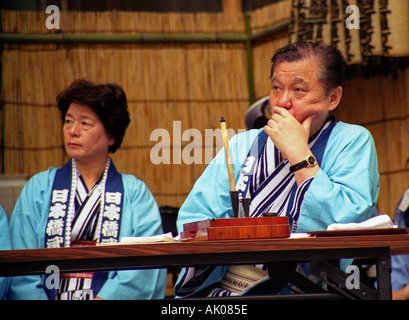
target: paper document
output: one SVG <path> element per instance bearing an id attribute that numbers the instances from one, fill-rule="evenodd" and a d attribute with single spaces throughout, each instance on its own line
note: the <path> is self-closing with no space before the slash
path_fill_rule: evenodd
<path id="1" fill-rule="evenodd" d="M 290 239 L 308 238 L 312 236 L 311 235 L 307 233 L 291 233 L 290 235 Z"/>
<path id="2" fill-rule="evenodd" d="M 136 243 L 155 242 L 178 242 L 178 240 L 177 239 L 172 237 L 172 233 L 170 231 L 169 233 L 152 236 L 144 237 L 122 237 L 120 241 L 120 243 L 128 243 L 126 244 L 132 243 Z"/>
<path id="3" fill-rule="evenodd" d="M 346 230 L 367 229 L 372 229 L 377 228 L 375 229 L 386 228 L 394 228 L 393 222 L 387 214 L 383 214 L 374 217 L 365 221 L 358 223 L 336 223 L 332 224 L 327 227 L 327 231 L 342 230 Z"/>
<path id="4" fill-rule="evenodd" d="M 178 236 L 174 238 L 173 239 L 172 234 L 170 231 L 169 233 L 152 236 L 142 237 L 121 237 L 120 242 L 114 243 L 99 243 L 96 245 L 113 245 L 128 244 L 149 243 L 170 242 L 179 242 Z"/>

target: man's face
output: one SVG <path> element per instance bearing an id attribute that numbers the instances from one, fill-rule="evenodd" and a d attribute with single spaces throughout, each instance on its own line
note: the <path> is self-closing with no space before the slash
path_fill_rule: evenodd
<path id="1" fill-rule="evenodd" d="M 310 136 L 317 132 L 323 124 L 329 113 L 337 107 L 339 100 L 334 101 L 331 91 L 327 96 L 324 85 L 318 78 L 319 67 L 316 60 L 305 59 L 293 62 L 282 62 L 277 65 L 272 76 L 271 89 L 269 97 L 271 108 L 275 107 L 286 108 L 299 123 L 303 123 L 304 119 L 311 115 L 315 115 L 311 125 Z"/>

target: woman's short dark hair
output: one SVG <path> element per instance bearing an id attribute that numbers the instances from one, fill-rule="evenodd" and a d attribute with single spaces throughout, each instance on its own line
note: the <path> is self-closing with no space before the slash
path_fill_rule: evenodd
<path id="1" fill-rule="evenodd" d="M 328 95 L 330 91 L 340 85 L 344 89 L 346 81 L 346 62 L 341 52 L 334 46 L 328 45 L 318 42 L 297 41 L 277 50 L 272 59 L 272 64 L 270 78 L 273 76 L 276 66 L 280 63 L 285 61 L 288 62 L 293 62 L 308 59 L 317 59 L 321 68 L 318 73 L 319 80 L 324 84 L 326 94 Z"/>
<path id="2" fill-rule="evenodd" d="M 108 135 L 115 140 L 114 144 L 109 147 L 109 152 L 114 153 L 120 147 L 127 128 L 130 122 L 126 95 L 120 85 L 114 83 L 102 84 L 97 85 L 85 80 L 75 80 L 69 87 L 61 92 L 57 97 L 58 108 L 61 112 L 63 121 L 71 103 L 75 103 L 91 107 L 98 116 L 102 122 Z"/>

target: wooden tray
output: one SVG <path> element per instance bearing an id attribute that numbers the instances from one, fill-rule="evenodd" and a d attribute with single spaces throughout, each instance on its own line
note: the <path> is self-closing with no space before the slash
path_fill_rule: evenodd
<path id="1" fill-rule="evenodd" d="M 288 217 L 261 217 L 259 218 L 236 218 L 220 219 L 206 220 L 184 224 L 184 230 L 181 234 L 181 240 L 225 240 L 248 239 L 279 238 L 290 237 L 290 227 L 288 221 Z"/>

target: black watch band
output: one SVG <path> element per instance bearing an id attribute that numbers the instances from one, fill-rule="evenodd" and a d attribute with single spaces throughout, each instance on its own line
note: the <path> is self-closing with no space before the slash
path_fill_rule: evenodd
<path id="1" fill-rule="evenodd" d="M 316 159 L 313 155 L 309 155 L 306 159 L 292 166 L 290 166 L 290 172 L 294 172 L 307 167 L 312 167 L 316 165 L 317 164 Z"/>

